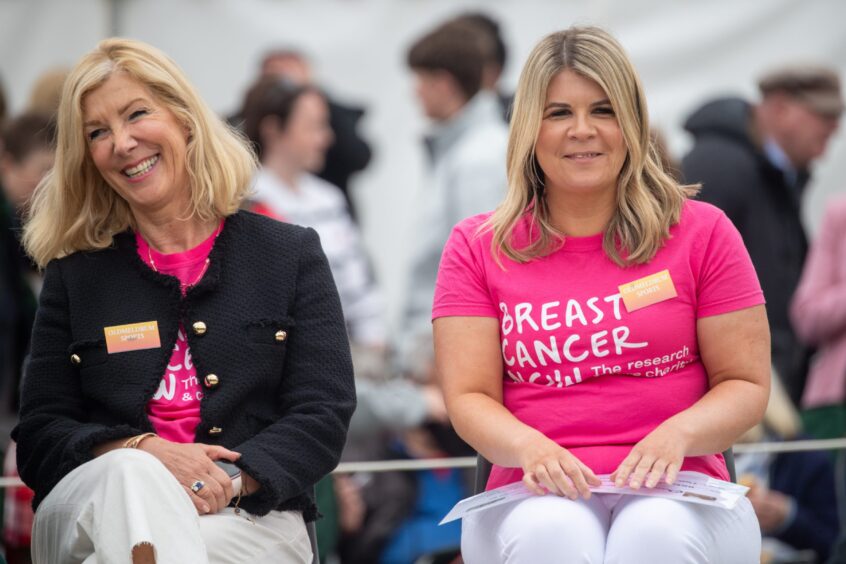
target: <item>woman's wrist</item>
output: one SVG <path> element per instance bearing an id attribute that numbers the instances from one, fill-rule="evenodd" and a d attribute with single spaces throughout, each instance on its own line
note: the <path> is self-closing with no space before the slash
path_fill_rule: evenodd
<path id="1" fill-rule="evenodd" d="M 533 464 L 551 451 L 557 451 L 564 448 L 549 438 L 542 433 L 532 428 L 527 428 L 525 433 L 516 435 L 512 443 L 515 450 L 518 463 L 520 467 L 525 469 L 527 465 Z"/>
<path id="2" fill-rule="evenodd" d="M 92 447 L 92 454 L 96 457 L 100 456 L 108 452 L 121 448 L 131 448 L 135 449 L 146 450 L 144 447 L 150 442 L 158 437 L 155 433 L 149 432 L 128 437 L 106 441 Z"/>
<path id="3" fill-rule="evenodd" d="M 122 447 L 124 443 L 128 438 L 122 438 L 103 442 L 99 444 L 92 447 L 92 453 L 94 457 L 98 457 L 108 452 Z"/>
<path id="4" fill-rule="evenodd" d="M 241 490 L 241 496 L 248 496 L 253 494 L 261 488 L 260 483 L 250 476 L 242 471 L 241 476 L 242 483 Z"/>
<path id="5" fill-rule="evenodd" d="M 694 449 L 696 434 L 696 430 L 692 421 L 682 412 L 662 422 L 652 433 L 660 431 L 667 433 L 667 435 L 672 437 L 672 442 L 682 447 L 683 455 L 689 457 Z"/>
<path id="6" fill-rule="evenodd" d="M 151 432 L 147 432 L 131 437 L 124 442 L 122 446 L 124 448 L 139 449 L 142 442 L 152 437 L 158 437 L 155 433 Z"/>
<path id="7" fill-rule="evenodd" d="M 142 450 L 151 454 L 154 454 L 154 450 L 157 444 L 163 442 L 167 442 L 166 439 L 163 439 L 157 435 L 153 434 L 147 437 L 135 447 L 139 450 Z"/>

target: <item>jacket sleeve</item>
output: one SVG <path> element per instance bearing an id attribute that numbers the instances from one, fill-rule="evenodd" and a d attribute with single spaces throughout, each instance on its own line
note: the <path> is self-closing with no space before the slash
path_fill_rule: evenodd
<path id="1" fill-rule="evenodd" d="M 19 472 L 24 482 L 36 492 L 36 504 L 70 471 L 93 458 L 92 447 L 104 441 L 140 434 L 141 430 L 128 425 L 110 427 L 89 422 L 78 370 L 71 364 L 69 350 L 72 340 L 70 325 L 71 312 L 59 261 L 53 260 L 47 267 L 33 331 L 31 357 L 26 368 L 22 386 L 19 422 L 11 435 L 17 442 L 17 461 Z"/>
<path id="2" fill-rule="evenodd" d="M 296 321 L 296 330 L 289 335 L 283 376 L 279 392 L 280 418 L 257 435 L 233 449 L 243 454 L 236 464 L 261 484 L 261 490 L 250 496 L 252 511 L 259 515 L 265 514 L 286 500 L 310 488 L 337 465 L 345 442 L 347 427 L 356 403 L 352 364 L 340 301 L 324 254 L 315 231 L 306 229 L 302 240 L 295 293 L 291 315 Z"/>
<path id="3" fill-rule="evenodd" d="M 846 335 L 846 302 L 843 298 L 846 293 L 846 280 L 838 279 L 841 268 L 843 235 L 846 231 L 846 200 L 830 208 L 823 221 L 819 236 L 812 247 L 805 265 L 799 285 L 794 296 L 790 312 L 794 328 L 801 340 L 808 344 L 816 345 L 836 337 Z"/>

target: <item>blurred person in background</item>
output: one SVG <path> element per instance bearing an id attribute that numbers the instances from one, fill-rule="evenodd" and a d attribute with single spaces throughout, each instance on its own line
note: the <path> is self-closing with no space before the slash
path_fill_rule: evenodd
<path id="1" fill-rule="evenodd" d="M 372 272 L 358 227 L 351 219 L 345 201 L 334 187 L 314 174 L 322 165 L 333 134 L 329 127 L 327 102 L 321 91 L 310 85 L 301 85 L 277 78 L 267 77 L 255 84 L 246 95 L 242 109 L 244 131 L 252 143 L 262 165 L 255 178 L 252 209 L 283 221 L 313 228 L 318 232 L 340 294 L 356 369 L 356 379 L 360 400 L 351 425 L 345 459 L 363 459 L 378 455 L 366 445 L 373 442 L 378 429 L 400 430 L 420 424 L 428 417 L 442 420 L 446 414 L 441 403 L 437 401 L 434 390 L 420 390 L 403 379 L 391 379 L 386 363 L 387 343 L 382 293 Z"/>
<path id="2" fill-rule="evenodd" d="M 798 451 L 777 453 L 757 452 L 735 454 L 737 482 L 750 488 L 748 494 L 764 535 L 761 563 L 826 562 L 839 530 L 839 520 L 833 463 L 828 453 L 821 451 Z M 738 439 L 738 443 L 778 442 L 804 439 L 799 413 L 786 393 L 775 370 L 773 370 L 769 400 L 763 421 Z"/>
<path id="3" fill-rule="evenodd" d="M 807 240 L 800 213 L 804 189 L 809 180 L 811 165 L 824 154 L 829 140 L 836 130 L 844 107 L 839 77 L 832 70 L 811 66 L 779 68 L 766 74 L 758 83 L 761 99 L 754 104 L 738 98 L 718 99 L 705 104 L 688 118 L 684 126 L 694 137 L 694 146 L 681 162 L 685 181 L 703 184 L 699 198 L 723 209 L 741 233 L 762 284 L 772 336 L 773 361 L 794 404 L 799 405 L 806 380 L 809 352 L 797 338 L 789 318 L 789 304 L 800 278 L 807 251 Z"/>
<path id="4" fill-rule="evenodd" d="M 9 120 L 0 129 L 0 144 L 5 148 L 0 155 L 0 236 L 2 243 L 0 261 L 0 277 L 4 291 L 0 296 L 3 333 L 1 359 L 3 390 L 3 412 L 16 414 L 17 408 L 20 370 L 28 349 L 30 335 L 35 309 L 35 296 L 39 288 L 39 281 L 35 266 L 27 256 L 20 242 L 22 221 L 28 203 L 37 185 L 52 167 L 54 160 L 55 124 L 49 116 L 28 113 Z"/>
<path id="5" fill-rule="evenodd" d="M 333 135 L 326 152 L 324 162 L 314 173 L 342 191 L 353 219 L 357 219 L 356 205 L 350 191 L 349 181 L 354 173 L 364 170 L 370 162 L 372 154 L 370 146 L 359 134 L 358 126 L 365 113 L 365 108 L 339 102 L 335 98 L 324 94 L 329 114 L 329 126 Z M 311 65 L 304 53 L 294 49 L 277 49 L 266 52 L 261 63 L 261 76 L 283 78 L 299 86 L 315 86 Z"/>
<path id="6" fill-rule="evenodd" d="M 406 62 L 414 77 L 416 94 L 423 112 L 432 123 L 424 143 L 431 166 L 413 216 L 414 236 L 408 259 L 408 282 L 397 342 L 399 371 L 425 386 L 435 386 L 430 316 L 438 264 L 443 246 L 453 225 L 465 217 L 489 208 L 501 198 L 505 190 L 504 162 L 507 132 L 496 95 L 482 87 L 494 47 L 490 35 L 476 23 L 447 21 L 416 39 L 407 51 Z M 461 530 L 456 522 L 438 527 L 439 519 L 468 492 L 464 474 L 457 470 L 411 472 L 397 477 L 397 487 L 391 495 L 404 501 L 386 521 L 385 534 L 377 561 L 390 564 L 412 561 L 425 554 L 452 548 L 457 550 Z M 456 436 L 448 423 L 435 423 L 409 431 L 395 444 L 396 456 L 420 458 L 466 455 L 473 452 Z"/>
<path id="7" fill-rule="evenodd" d="M 470 23 L 448 22 L 419 37 L 407 51 L 407 63 L 414 75 L 416 95 L 423 112 L 431 122 L 431 128 L 424 141 L 430 164 L 430 173 L 424 181 L 420 207 L 415 212 L 413 245 L 410 249 L 407 288 L 398 341 L 403 370 L 424 381 L 431 380 L 433 372 L 433 356 L 431 330 L 431 310 L 438 267 L 443 247 L 453 226 L 466 217 L 494 208 L 505 194 L 505 163 L 507 132 L 496 95 L 482 86 L 491 45 L 489 36 Z"/>
<path id="8" fill-rule="evenodd" d="M 840 198 L 828 203 L 817 238 L 813 243 L 792 303 L 791 316 L 797 335 L 807 345 L 817 347 L 818 351 L 813 360 L 801 405 L 808 432 L 819 438 L 837 438 L 846 436 L 846 199 Z"/>
<path id="9" fill-rule="evenodd" d="M 37 305 L 37 297 L 41 281 L 35 266 L 27 256 L 20 241 L 21 224 L 29 200 L 36 187 L 53 165 L 55 146 L 55 124 L 51 117 L 42 114 L 24 113 L 0 126 L 0 146 L 5 148 L 0 154 L 0 347 L 2 419 L 11 421 L 17 418 L 21 380 L 25 357 L 29 351 L 29 343 Z M 3 541 L 10 564 L 29 561 L 31 537 L 33 490 L 26 487 L 4 489 Z M 6 447 L 3 475 L 10 478 L 18 476 L 15 460 L 17 447 L 13 441 Z"/>
<path id="10" fill-rule="evenodd" d="M 445 409 L 438 390 L 401 378 L 392 378 L 387 363 L 387 348 L 381 291 L 373 277 L 357 225 L 352 221 L 344 198 L 336 188 L 313 173 L 321 168 L 333 137 L 326 98 L 315 86 L 268 76 L 253 85 L 246 95 L 241 111 L 243 129 L 252 143 L 261 163 L 254 185 L 253 210 L 286 222 L 314 228 L 318 233 L 340 294 L 353 356 L 358 404 L 351 421 L 343 457 L 345 461 L 382 459 L 389 456 L 389 443 L 395 435 L 431 419 L 445 421 Z M 333 548 L 326 545 L 329 524 L 335 516 L 342 533 L 355 537 L 357 545 L 368 544 L 376 521 L 397 498 L 387 499 L 380 490 L 386 477 L 380 476 L 363 491 L 356 490 L 357 482 L 348 477 L 336 477 L 334 488 L 337 493 L 337 516 L 333 515 L 334 500 L 325 497 L 333 493 L 323 482 L 318 489 L 318 504 L 331 518 L 318 523 L 322 554 L 329 554 Z M 367 530 L 362 530 L 362 518 L 350 519 L 350 513 L 359 511 L 366 499 L 369 510 Z"/>
<path id="11" fill-rule="evenodd" d="M 27 112 L 44 114 L 50 116 L 54 116 L 58 109 L 60 103 L 63 86 L 70 69 L 63 67 L 56 67 L 46 71 L 39 76 L 31 89 L 28 101 L 26 107 Z"/>
<path id="12" fill-rule="evenodd" d="M 352 342 L 365 347 L 384 349 L 387 332 L 383 322 L 384 306 L 381 293 L 372 274 L 357 226 L 353 223 L 345 200 L 336 187 L 314 174 L 323 167 L 327 150 L 333 140 L 326 98 L 318 88 L 270 76 L 259 81 L 247 92 L 241 112 L 244 131 L 252 143 L 261 164 L 254 183 L 254 209 L 283 221 L 313 228 L 318 232 L 340 294 L 349 336 Z"/>
<path id="13" fill-rule="evenodd" d="M 802 416 L 807 432 L 819 439 L 846 437 L 846 199 L 840 197 L 828 203 L 817 238 L 813 243 L 791 307 L 791 317 L 798 336 L 804 343 L 819 348 L 812 361 L 802 402 Z M 846 474 L 846 451 L 840 450 L 836 452 L 838 497 L 841 508 L 841 520 L 846 510 Z M 838 549 L 831 562 L 846 563 L 846 529 L 843 530 Z"/>
<path id="14" fill-rule="evenodd" d="M 468 12 L 450 20 L 451 23 L 468 24 L 475 27 L 488 37 L 485 49 L 485 62 L 482 83 L 482 89 L 492 92 L 497 97 L 504 122 L 508 123 L 513 102 L 513 93 L 507 93 L 503 91 L 500 82 L 501 77 L 507 62 L 507 49 L 499 22 L 485 12 Z"/>
<path id="15" fill-rule="evenodd" d="M 19 423 L 13 431 L 21 477 L 34 491 L 33 561 L 37 564 L 90 561 L 155 562 L 311 562 L 312 553 L 305 523 L 317 517 L 312 487 L 338 463 L 355 401 L 351 364 L 340 303 L 324 253 L 314 230 L 283 224 L 240 209 L 256 167 L 248 143 L 213 114 L 176 64 L 158 49 L 137 41 L 115 38 L 102 41 L 78 62 L 67 79 L 58 114 L 56 165 L 36 190 L 24 228 L 25 250 L 45 272 L 22 391 Z"/>

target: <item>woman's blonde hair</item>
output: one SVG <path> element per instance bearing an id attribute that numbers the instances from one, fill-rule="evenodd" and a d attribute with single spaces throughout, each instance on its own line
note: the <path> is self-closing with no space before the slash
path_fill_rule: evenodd
<path id="1" fill-rule="evenodd" d="M 37 188 L 23 234 L 24 247 L 42 269 L 50 260 L 81 250 L 103 249 L 111 245 L 116 234 L 136 225 L 128 204 L 107 184 L 96 169 L 89 152 L 83 124 L 83 105 L 85 96 L 99 87 L 116 72 L 124 72 L 150 90 L 158 102 L 165 106 L 189 132 L 186 161 L 190 181 L 191 203 L 190 216 L 206 221 L 234 214 L 249 191 L 256 165 L 254 156 L 242 136 L 223 122 L 202 100 L 179 67 L 161 51 L 141 42 L 120 38 L 103 40 L 73 68 L 65 83 L 57 117 L 57 147 L 54 167 Z"/>
<path id="2" fill-rule="evenodd" d="M 605 230 L 603 242 L 605 253 L 620 266 L 649 262 L 669 235 L 669 228 L 678 222 L 685 198 L 695 193 L 698 186 L 681 186 L 664 171 L 650 137 L 647 106 L 642 86 L 636 72 L 620 44 L 604 30 L 593 27 L 572 27 L 546 36 L 532 51 L 521 73 L 513 105 L 507 156 L 508 191 L 505 199 L 484 226 L 493 231 L 492 251 L 499 261 L 500 252 L 519 263 L 556 251 L 565 236 L 552 226 L 546 199 L 543 174 L 535 155 L 535 147 L 540 128 L 549 85 L 553 78 L 563 70 L 571 70 L 597 83 L 607 95 L 618 120 L 627 149 L 627 155 L 618 179 L 616 210 Z M 524 247 L 516 249 L 511 239 L 515 228 L 525 213 L 531 214 L 531 241 Z"/>

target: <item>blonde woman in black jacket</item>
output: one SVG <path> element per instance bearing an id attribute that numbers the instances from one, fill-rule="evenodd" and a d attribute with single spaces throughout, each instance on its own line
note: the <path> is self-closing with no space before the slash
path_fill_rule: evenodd
<path id="1" fill-rule="evenodd" d="M 35 491 L 34 562 L 309 562 L 311 553 L 304 522 L 316 518 L 311 486 L 337 464 L 355 402 L 351 363 L 338 296 L 315 232 L 238 211 L 255 167 L 247 145 L 208 109 L 173 62 L 153 47 L 134 41 L 110 38 L 83 58 L 68 77 L 59 112 L 56 167 L 37 190 L 23 240 L 29 253 L 46 272 L 23 391 L 19 426 L 14 430 L 21 476 Z"/>

